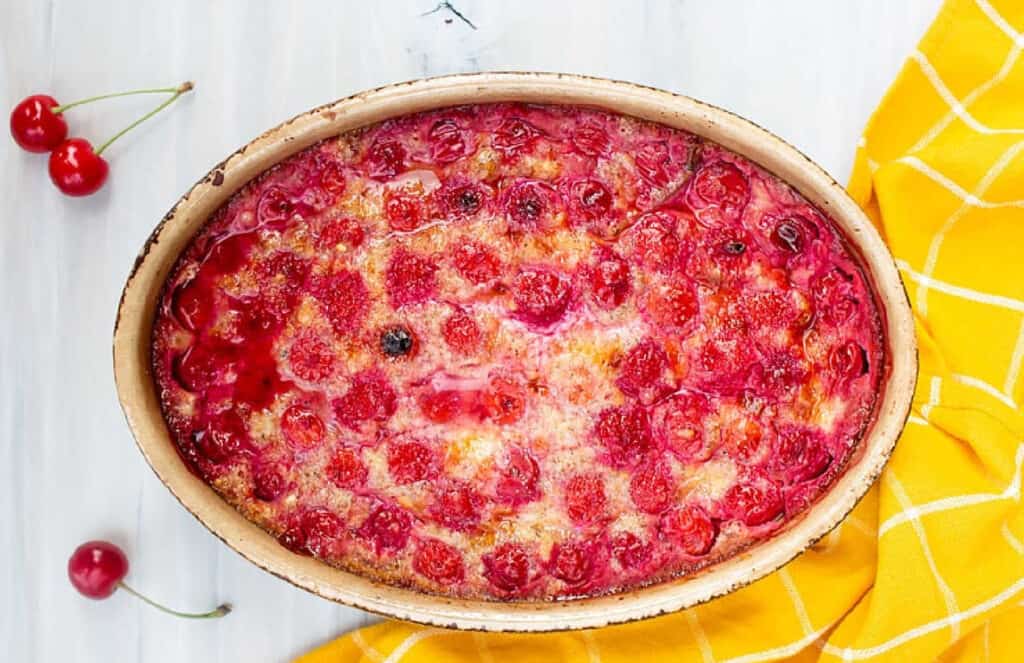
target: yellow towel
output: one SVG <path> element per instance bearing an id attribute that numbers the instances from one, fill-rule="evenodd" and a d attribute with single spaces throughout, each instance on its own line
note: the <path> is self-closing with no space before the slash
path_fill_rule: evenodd
<path id="1" fill-rule="evenodd" d="M 952 0 L 948 2 L 870 121 L 859 148 L 849 190 L 878 226 L 898 260 L 916 315 L 921 348 L 921 373 L 910 422 L 880 482 L 837 529 L 787 567 L 738 592 L 687 611 L 642 622 L 592 631 L 538 635 L 473 634 L 388 622 L 355 631 L 310 653 L 299 661 L 464 661 L 561 660 L 585 662 L 830 660 L 943 661 L 1024 661 L 1024 512 L 1021 508 L 1021 466 L 1024 461 L 1024 370 L 1024 1 Z"/>

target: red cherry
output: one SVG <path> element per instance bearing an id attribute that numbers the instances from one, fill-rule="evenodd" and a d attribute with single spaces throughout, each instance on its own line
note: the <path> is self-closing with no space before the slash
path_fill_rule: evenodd
<path id="1" fill-rule="evenodd" d="M 522 592 L 531 580 L 531 572 L 535 564 L 534 556 L 521 544 L 511 543 L 505 543 L 495 548 L 491 553 L 482 556 L 484 567 L 484 574 L 493 586 L 506 593 L 515 594 Z"/>
<path id="2" fill-rule="evenodd" d="M 434 391 L 430 390 L 420 395 L 418 401 L 422 414 L 429 420 L 435 423 L 447 423 L 453 420 L 462 412 L 463 406 L 462 392 L 455 390 L 448 390 Z"/>
<path id="3" fill-rule="evenodd" d="M 318 507 L 305 512 L 301 520 L 301 526 L 305 542 L 305 548 L 315 556 L 324 557 L 330 554 L 344 532 L 345 526 L 342 520 L 335 514 L 326 508 Z"/>
<path id="4" fill-rule="evenodd" d="M 466 151 L 466 142 L 458 125 L 453 119 L 443 119 L 436 122 L 429 131 L 429 138 L 431 146 L 431 157 L 434 162 L 442 164 L 452 163 L 465 155 Z"/>
<path id="5" fill-rule="evenodd" d="M 688 505 L 673 510 L 663 515 L 659 524 L 659 535 L 670 545 L 681 550 L 691 556 L 701 556 L 707 554 L 713 546 L 718 534 L 717 524 L 713 521 L 704 509 L 696 505 Z"/>
<path id="6" fill-rule="evenodd" d="M 784 508 L 783 499 L 776 485 L 768 481 L 741 481 L 732 485 L 722 498 L 721 505 L 726 514 L 750 526 L 757 526 L 772 520 L 781 514 Z"/>
<path id="7" fill-rule="evenodd" d="M 73 586 L 83 595 L 93 599 L 103 599 L 109 597 L 118 587 L 120 582 L 127 574 L 129 567 L 128 559 L 122 550 L 114 544 L 103 541 L 90 541 L 79 546 L 73 553 L 68 563 L 68 575 Z"/>
<path id="8" fill-rule="evenodd" d="M 482 332 L 476 321 L 469 315 L 463 311 L 456 311 L 443 323 L 442 332 L 444 338 L 449 347 L 458 354 L 469 355 L 478 349 L 482 340 Z"/>
<path id="9" fill-rule="evenodd" d="M 691 180 L 690 189 L 690 197 L 693 209 L 700 209 L 709 205 L 717 207 L 726 219 L 737 219 L 750 198 L 750 187 L 744 174 L 733 164 L 723 161 L 716 161 L 701 168 Z"/>
<path id="10" fill-rule="evenodd" d="M 328 343 L 312 331 L 307 331 L 296 338 L 293 342 L 289 351 L 288 358 L 292 371 L 296 377 L 311 382 L 321 381 L 330 376 L 334 369 L 334 355 Z"/>
<path id="11" fill-rule="evenodd" d="M 499 500 L 507 504 L 516 505 L 531 502 L 539 497 L 538 482 L 540 473 L 539 466 L 535 458 L 527 451 L 519 447 L 511 447 L 508 451 L 507 458 L 496 487 L 496 493 Z"/>
<path id="12" fill-rule="evenodd" d="M 212 618 L 224 616 L 230 612 L 231 608 L 230 604 L 224 604 L 212 611 L 205 613 L 185 613 L 169 609 L 145 597 L 122 582 L 129 569 L 129 562 L 123 551 L 113 543 L 102 541 L 89 541 L 77 547 L 68 560 L 68 576 L 71 583 L 82 595 L 96 600 L 109 598 L 119 587 L 163 612 L 185 618 Z"/>
<path id="13" fill-rule="evenodd" d="M 714 448 L 707 443 L 704 431 L 703 418 L 710 408 L 707 398 L 699 394 L 689 393 L 679 393 L 656 406 L 653 417 L 655 430 L 670 450 L 685 461 L 692 460 L 701 461 L 708 460 Z"/>
<path id="14" fill-rule="evenodd" d="M 595 124 L 585 124 L 577 129 L 571 137 L 572 144 L 582 153 L 589 156 L 599 156 L 605 153 L 610 147 L 611 141 L 606 131 Z"/>
<path id="15" fill-rule="evenodd" d="M 440 471 L 437 457 L 433 450 L 425 444 L 418 442 L 399 442 L 388 445 L 387 458 L 389 472 L 397 484 L 403 485 L 434 478 Z"/>
<path id="16" fill-rule="evenodd" d="M 335 413 L 341 423 L 352 428 L 359 428 L 360 423 L 366 421 L 384 422 L 395 413 L 397 406 L 397 395 L 394 389 L 383 374 L 375 371 L 369 370 L 356 375 L 350 389 L 340 398 L 332 402 Z"/>
<path id="17" fill-rule="evenodd" d="M 68 132 L 68 126 L 62 115 L 51 110 L 59 104 L 53 97 L 46 95 L 33 95 L 26 98 L 16 105 L 10 116 L 10 132 L 15 141 L 21 148 L 33 153 L 44 153 L 53 150 L 65 140 Z"/>
<path id="18" fill-rule="evenodd" d="M 86 196 L 95 192 L 104 184 L 109 172 L 109 165 L 93 148 L 90 142 L 83 138 L 70 138 L 54 149 L 49 158 L 49 171 L 51 179 L 60 191 L 69 196 Z"/>
<path id="19" fill-rule="evenodd" d="M 594 569 L 594 551 L 592 546 L 580 541 L 569 541 L 554 544 L 551 551 L 548 566 L 552 575 L 561 580 L 571 587 L 577 587 L 586 583 L 592 576 Z"/>
<path id="20" fill-rule="evenodd" d="M 653 514 L 659 514 L 673 504 L 676 488 L 673 479 L 665 464 L 653 462 L 640 468 L 632 478 L 630 484 L 630 494 L 635 505 L 642 511 Z"/>
<path id="21" fill-rule="evenodd" d="M 424 220 L 425 215 L 421 198 L 405 190 L 392 190 L 385 194 L 384 208 L 391 229 L 402 232 L 409 232 L 415 230 Z"/>
<path id="22" fill-rule="evenodd" d="M 253 476 L 253 493 L 256 498 L 260 500 L 270 502 L 276 500 L 284 491 L 287 486 L 286 480 L 280 471 L 273 465 L 266 465 L 256 470 Z"/>
<path id="23" fill-rule="evenodd" d="M 663 348 L 655 341 L 649 339 L 640 342 L 629 350 L 623 358 L 619 368 L 619 376 L 616 383 L 622 392 L 629 396 L 645 400 L 647 396 L 653 396 L 655 391 L 661 391 L 664 386 L 664 375 L 669 365 L 668 358 Z"/>
<path id="24" fill-rule="evenodd" d="M 666 211 L 656 211 L 643 214 L 629 231 L 634 259 L 644 266 L 659 272 L 667 272 L 672 270 L 679 260 L 682 245 L 676 230 L 676 217 Z"/>
<path id="25" fill-rule="evenodd" d="M 572 291 L 569 280 L 554 271 L 538 268 L 526 268 L 519 272 L 512 284 L 512 296 L 516 308 L 515 312 L 516 316 L 528 322 L 540 325 L 551 325 L 563 316 L 571 301 Z"/>
<path id="26" fill-rule="evenodd" d="M 649 415 L 643 407 L 620 406 L 605 408 L 598 415 L 594 431 L 597 438 L 607 450 L 608 456 L 606 460 L 615 467 L 635 466 L 654 445 L 651 432 Z"/>
<path id="27" fill-rule="evenodd" d="M 593 299 L 600 308 L 607 309 L 613 309 L 621 305 L 631 290 L 631 276 L 629 267 L 626 262 L 610 250 L 605 250 L 597 253 L 594 264 L 589 270 L 590 282 Z"/>
<path id="28" fill-rule="evenodd" d="M 409 514 L 399 507 L 383 504 L 379 504 L 370 514 L 357 531 L 359 536 L 370 541 L 375 551 L 378 555 L 386 551 L 399 551 L 405 547 L 412 527 L 412 520 Z"/>
<path id="29" fill-rule="evenodd" d="M 496 130 L 491 144 L 498 150 L 508 155 L 513 155 L 519 152 L 522 148 L 527 147 L 537 138 L 542 135 L 541 130 L 522 119 L 515 117 L 509 117 L 503 121 Z"/>
<path id="30" fill-rule="evenodd" d="M 71 138 L 58 145 L 50 155 L 49 164 L 50 177 L 59 190 L 69 196 L 85 196 L 95 192 L 104 184 L 109 172 L 109 164 L 100 156 L 102 152 L 121 136 L 159 112 L 172 103 L 183 94 L 194 88 L 191 82 L 186 82 L 177 88 L 154 91 L 173 92 L 172 96 L 144 116 L 113 136 L 95 150 L 87 140 L 82 138 Z"/>
<path id="31" fill-rule="evenodd" d="M 635 569 L 649 560 L 652 553 L 652 547 L 649 543 L 645 543 L 632 532 L 625 531 L 616 535 L 611 542 L 611 551 L 613 555 L 623 569 Z"/>
<path id="32" fill-rule="evenodd" d="M 505 377 L 494 377 L 482 396 L 482 403 L 486 416 L 496 423 L 502 425 L 511 424 L 519 420 L 525 411 L 526 403 L 526 396 L 525 389 L 515 380 Z"/>
<path id="33" fill-rule="evenodd" d="M 455 250 L 453 259 L 457 270 L 462 277 L 477 285 L 486 283 L 497 277 L 502 269 L 501 261 L 498 257 L 490 248 L 476 242 L 468 241 L 458 246 Z"/>
<path id="34" fill-rule="evenodd" d="M 385 277 L 387 291 L 392 305 L 397 308 L 422 302 L 431 297 L 436 289 L 436 275 L 437 265 L 433 258 L 400 248 L 392 257 L 388 264 Z"/>
<path id="35" fill-rule="evenodd" d="M 369 293 L 361 276 L 357 273 L 349 271 L 342 271 L 327 277 L 314 278 L 310 288 L 313 295 L 318 301 L 324 313 L 336 331 L 343 333 L 354 331 L 360 327 L 369 308 Z"/>
<path id="36" fill-rule="evenodd" d="M 303 405 L 292 405 L 281 415 L 280 428 L 286 439 L 296 450 L 306 450 L 311 449 L 318 445 L 323 439 L 325 432 L 324 424 L 318 416 Z"/>
<path id="37" fill-rule="evenodd" d="M 419 573 L 438 583 L 445 585 L 461 582 L 464 577 L 464 566 L 461 554 L 455 548 L 436 539 L 425 539 L 419 543 L 413 557 L 413 568 Z"/>
<path id="38" fill-rule="evenodd" d="M 652 141 L 641 146 L 635 157 L 635 163 L 640 176 L 655 186 L 663 186 L 669 183 L 672 176 L 669 171 L 671 159 L 667 142 L 663 141 Z"/>
<path id="39" fill-rule="evenodd" d="M 594 522 L 604 515 L 607 500 L 602 479 L 598 474 L 578 474 L 569 479 L 564 490 L 564 496 L 566 512 L 572 521 L 581 524 Z"/>
<path id="40" fill-rule="evenodd" d="M 430 515 L 438 523 L 455 531 L 465 531 L 473 529 L 480 522 L 480 515 L 479 511 L 483 501 L 482 497 L 468 486 L 462 483 L 451 481 L 445 483 L 434 491 L 434 501 L 429 510 Z"/>
<path id="41" fill-rule="evenodd" d="M 379 180 L 388 180 L 405 170 L 406 149 L 399 143 L 394 141 L 380 141 L 374 143 L 368 150 L 364 162 L 367 172 L 371 178 Z"/>
<path id="42" fill-rule="evenodd" d="M 506 190 L 502 197 L 502 202 L 509 219 L 510 229 L 522 232 L 550 226 L 558 215 L 561 202 L 556 189 L 546 181 L 531 179 L 521 179 Z"/>
<path id="43" fill-rule="evenodd" d="M 362 462 L 359 453 L 355 450 L 347 448 L 341 448 L 334 455 L 326 467 L 327 477 L 337 486 L 351 490 L 358 488 L 364 484 L 368 475 L 368 469 Z"/>

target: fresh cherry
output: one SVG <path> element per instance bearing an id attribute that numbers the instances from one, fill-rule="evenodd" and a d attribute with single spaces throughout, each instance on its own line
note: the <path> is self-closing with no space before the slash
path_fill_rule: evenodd
<path id="1" fill-rule="evenodd" d="M 176 88 L 172 96 L 157 107 L 119 132 L 95 149 L 89 141 L 83 138 L 73 138 L 65 140 L 54 149 L 49 158 L 49 171 L 51 179 L 60 191 L 70 196 L 85 196 L 94 193 L 102 187 L 109 173 L 109 165 L 101 155 L 116 140 L 172 103 L 179 97 L 193 88 L 192 83 L 188 82 Z"/>
<path id="2" fill-rule="evenodd" d="M 46 95 L 33 95 L 26 98 L 16 105 L 10 116 L 10 132 L 16 143 L 24 150 L 35 153 L 49 152 L 66 139 L 68 127 L 62 115 L 52 110 L 58 107 L 58 103 L 53 97 Z"/>
<path id="3" fill-rule="evenodd" d="M 124 590 L 163 612 L 179 617 L 196 619 L 221 617 L 228 614 L 231 610 L 230 604 L 223 604 L 211 611 L 203 613 L 189 613 L 177 611 L 163 606 L 140 594 L 122 581 L 129 571 L 129 563 L 127 557 L 121 549 L 112 543 L 104 541 L 89 541 L 76 548 L 68 561 L 68 575 L 72 584 L 80 593 L 89 598 L 98 600 L 108 598 L 119 588 Z"/>
<path id="4" fill-rule="evenodd" d="M 83 138 L 72 138 L 61 143 L 51 154 L 49 161 L 49 171 L 51 179 L 60 191 L 70 196 L 85 196 L 96 192 L 106 181 L 109 171 L 109 164 L 94 149 L 90 142 Z"/>

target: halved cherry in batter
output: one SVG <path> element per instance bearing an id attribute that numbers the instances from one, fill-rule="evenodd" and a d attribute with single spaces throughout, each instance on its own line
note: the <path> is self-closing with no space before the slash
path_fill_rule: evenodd
<path id="1" fill-rule="evenodd" d="M 458 549 L 439 540 L 430 538 L 421 540 L 417 543 L 412 562 L 414 570 L 437 583 L 447 586 L 464 581 L 465 574 L 464 564 L 462 555 Z"/>
<path id="2" fill-rule="evenodd" d="M 644 143 L 638 150 L 634 159 L 637 170 L 641 177 L 656 186 L 663 186 L 669 183 L 674 175 L 672 161 L 669 146 L 666 141 L 657 140 Z"/>
<path id="3" fill-rule="evenodd" d="M 502 266 L 501 260 L 491 249 L 484 245 L 473 241 L 463 241 L 456 246 L 453 258 L 456 269 L 462 277 L 474 284 L 479 285 L 493 281 L 500 273 Z"/>
<path id="4" fill-rule="evenodd" d="M 538 267 L 526 267 L 519 272 L 512 283 L 512 296 L 515 307 L 514 314 L 522 320 L 544 326 L 551 325 L 563 317 L 572 299 L 572 291 L 569 279 L 550 269 Z"/>
<path id="5" fill-rule="evenodd" d="M 330 376 L 334 372 L 335 360 L 333 350 L 323 338 L 312 331 L 305 331 L 293 340 L 288 353 L 288 361 L 292 371 L 297 377 L 310 382 L 318 382 Z"/>
<path id="6" fill-rule="evenodd" d="M 398 506 L 380 503 L 375 507 L 357 530 L 360 537 L 370 542 L 374 550 L 378 555 L 400 551 L 406 546 L 412 527 L 412 519 L 408 512 Z"/>
<path id="7" fill-rule="evenodd" d="M 561 212 L 561 201 L 557 191 L 552 185 L 542 180 L 521 179 L 514 182 L 502 195 L 502 205 L 508 217 L 510 228 L 515 231 L 522 232 L 546 228 L 554 225 L 556 218 Z"/>
<path id="8" fill-rule="evenodd" d="M 674 480 L 666 464 L 659 460 L 652 460 L 639 468 L 634 474 L 630 482 L 630 493 L 633 503 L 642 511 L 652 514 L 658 514 L 670 507 L 675 502 L 676 488 Z"/>
<path id="9" fill-rule="evenodd" d="M 682 244 L 676 232 L 676 218 L 673 213 L 665 211 L 654 211 L 642 214 L 628 232 L 628 241 L 632 248 L 631 254 L 636 262 L 653 271 L 667 272 L 676 268 L 681 258 Z"/>
<path id="10" fill-rule="evenodd" d="M 738 219 L 749 199 L 750 187 L 746 176 L 733 164 L 723 160 L 719 160 L 702 166 L 693 177 L 689 186 L 688 199 L 694 209 L 701 209 L 710 206 L 716 208 L 721 217 L 727 220 Z"/>
<path id="11" fill-rule="evenodd" d="M 328 509 L 323 507 L 318 507 L 306 511 L 301 518 L 301 529 L 305 537 L 304 547 L 311 553 L 319 557 L 326 557 L 330 555 L 344 532 L 344 523 L 338 516 Z"/>
<path id="12" fill-rule="evenodd" d="M 610 546 L 612 555 L 623 569 L 628 570 L 638 569 L 648 562 L 652 556 L 652 546 L 649 542 L 645 543 L 640 537 L 630 531 L 624 531 L 617 534 L 612 538 Z"/>
<path id="13" fill-rule="evenodd" d="M 368 475 L 368 469 L 362 461 L 357 449 L 346 447 L 341 447 L 334 452 L 326 467 L 326 476 L 336 486 L 349 490 L 355 490 L 361 488 L 366 482 Z"/>
<path id="14" fill-rule="evenodd" d="M 552 547 L 547 567 L 551 575 L 563 581 L 568 587 L 579 587 L 586 584 L 594 574 L 597 557 L 593 543 L 577 540 L 557 542 Z"/>
<path id="15" fill-rule="evenodd" d="M 832 461 L 832 457 L 825 447 L 823 437 L 818 431 L 786 426 L 780 427 L 772 460 L 776 472 L 788 483 L 800 483 L 819 476 L 828 468 Z"/>
<path id="16" fill-rule="evenodd" d="M 305 405 L 297 404 L 289 407 L 281 415 L 280 424 L 281 430 L 285 438 L 294 449 L 301 450 L 309 450 L 319 445 L 325 436 L 325 426 L 319 417 Z"/>
<path id="17" fill-rule="evenodd" d="M 493 194 L 489 188 L 481 184 L 456 179 L 447 182 L 434 194 L 437 206 L 450 218 L 464 218 L 477 213 L 485 207 Z"/>
<path id="18" fill-rule="evenodd" d="M 609 310 L 616 308 L 622 304 L 631 291 L 631 275 L 629 266 L 622 258 L 610 250 L 602 249 L 595 252 L 592 262 L 587 271 L 589 278 L 593 301 L 601 308 Z"/>
<path id="19" fill-rule="evenodd" d="M 588 156 L 600 156 L 606 153 L 610 147 L 611 140 L 606 131 L 595 123 L 585 123 L 576 128 L 571 137 L 572 144 L 582 153 Z"/>
<path id="20" fill-rule="evenodd" d="M 433 489 L 433 501 L 428 511 L 434 521 L 450 529 L 458 531 L 465 531 L 473 529 L 480 521 L 480 513 L 484 500 L 477 492 L 464 482 L 451 480 L 442 482 Z"/>
<path id="21" fill-rule="evenodd" d="M 361 276 L 357 273 L 343 270 L 328 276 L 313 279 L 310 290 L 313 295 L 319 302 L 324 313 L 336 331 L 340 333 L 348 333 L 357 329 L 361 326 L 369 307 L 369 293 Z"/>
<path id="22" fill-rule="evenodd" d="M 356 429 L 360 423 L 367 421 L 385 421 L 393 415 L 397 406 L 397 395 L 384 375 L 378 371 L 370 370 L 356 375 L 348 392 L 331 403 L 340 423 Z"/>
<path id="23" fill-rule="evenodd" d="M 442 335 L 448 346 L 456 353 L 462 355 L 470 355 L 478 350 L 482 342 L 482 331 L 479 325 L 473 317 L 463 310 L 457 310 L 444 321 L 442 328 Z"/>
<path id="24" fill-rule="evenodd" d="M 286 481 L 282 469 L 273 463 L 268 463 L 258 466 L 253 473 L 253 494 L 258 500 L 269 502 L 276 500 L 287 488 Z"/>
<path id="25" fill-rule="evenodd" d="M 566 513 L 573 522 L 580 524 L 585 524 L 595 522 L 604 516 L 607 502 L 603 481 L 600 475 L 593 473 L 573 475 L 565 484 L 563 496 Z"/>
<path id="26" fill-rule="evenodd" d="M 405 189 L 393 189 L 386 192 L 384 198 L 384 210 L 391 229 L 403 232 L 409 232 L 414 230 L 427 220 L 422 198 Z"/>
<path id="27" fill-rule="evenodd" d="M 707 554 L 713 547 L 718 534 L 718 528 L 716 523 L 702 507 L 692 504 L 673 509 L 662 516 L 658 528 L 659 536 L 669 545 L 680 550 L 690 556 L 698 557 Z"/>
<path id="28" fill-rule="evenodd" d="M 338 247 L 357 248 L 363 244 L 366 234 L 364 229 L 357 220 L 350 217 L 340 217 L 327 222 L 316 235 L 316 245 L 319 250 L 324 251 L 337 249 Z"/>
<path id="29" fill-rule="evenodd" d="M 502 121 L 495 131 L 491 144 L 500 151 L 508 155 L 514 155 L 531 145 L 542 133 L 539 129 L 522 118 L 510 117 Z"/>
<path id="30" fill-rule="evenodd" d="M 379 180 L 389 180 L 406 169 L 406 148 L 395 140 L 381 140 L 373 143 L 367 151 L 364 161 L 364 167 L 371 178 Z"/>
<path id="31" fill-rule="evenodd" d="M 396 441 L 389 444 L 387 450 L 387 458 L 389 473 L 396 483 L 402 485 L 435 478 L 440 473 L 440 464 L 436 453 L 431 447 L 424 443 L 416 441 Z"/>
<path id="32" fill-rule="evenodd" d="M 429 389 L 419 395 L 418 400 L 420 411 L 429 421 L 436 423 L 446 423 L 450 422 L 463 413 L 464 405 L 464 400 L 462 392 L 457 390 L 436 390 Z"/>
<path id="33" fill-rule="evenodd" d="M 646 409 L 640 406 L 626 405 L 606 408 L 599 413 L 595 425 L 594 431 L 597 438 L 606 451 L 606 460 L 615 467 L 635 466 L 654 446 L 651 432 L 649 415 Z"/>
<path id="34" fill-rule="evenodd" d="M 172 299 L 172 311 L 175 317 L 182 326 L 191 331 L 198 331 L 206 327 L 214 316 L 215 312 L 213 301 L 213 290 L 205 281 L 194 278 L 176 287 Z"/>
<path id="35" fill-rule="evenodd" d="M 499 545 L 489 553 L 482 556 L 482 561 L 484 565 L 484 576 L 488 579 L 492 586 L 507 594 L 515 595 L 524 591 L 536 574 L 537 559 L 524 545 L 510 542 Z"/>
<path id="36" fill-rule="evenodd" d="M 428 136 L 431 152 L 431 158 L 435 163 L 446 164 L 456 161 L 466 155 L 467 149 L 466 141 L 462 131 L 455 120 L 447 118 L 439 120 L 433 124 L 429 131 Z"/>
<path id="37" fill-rule="evenodd" d="M 683 461 L 703 461 L 709 459 L 714 448 L 707 441 L 704 429 L 704 418 L 711 409 L 707 397 L 696 393 L 686 392 L 674 395 L 656 406 L 654 410 L 653 421 L 655 430 L 669 449 Z"/>
<path id="38" fill-rule="evenodd" d="M 522 384 L 513 378 L 499 375 L 491 378 L 487 387 L 481 395 L 481 403 L 485 416 L 497 424 L 511 424 L 521 419 L 526 407 L 526 391 Z"/>
<path id="39" fill-rule="evenodd" d="M 778 488 L 773 482 L 764 478 L 759 478 L 755 475 L 741 478 L 727 490 L 721 501 L 721 505 L 726 515 L 750 526 L 762 525 L 778 517 L 783 512 L 784 504 Z"/>
<path id="40" fill-rule="evenodd" d="M 567 201 L 569 221 L 572 226 L 586 229 L 599 237 L 613 237 L 619 229 L 614 210 L 614 198 L 606 185 L 593 177 L 574 181 L 564 188 Z"/>
<path id="41" fill-rule="evenodd" d="M 196 432 L 193 437 L 194 442 L 200 454 L 208 460 L 216 464 L 223 463 L 244 449 L 248 442 L 248 431 L 245 423 L 237 412 L 233 409 L 228 409 L 209 417 L 205 429 Z"/>
<path id="42" fill-rule="evenodd" d="M 615 383 L 623 393 L 646 403 L 650 403 L 672 390 L 670 382 L 674 379 L 669 370 L 668 358 L 662 346 L 654 340 L 648 339 L 635 345 L 623 356 L 619 368 L 619 376 Z"/>
<path id="43" fill-rule="evenodd" d="M 866 352 L 859 344 L 853 341 L 847 341 L 834 348 L 829 356 L 829 367 L 840 380 L 847 380 L 856 378 L 867 373 L 869 368 Z"/>
<path id="44" fill-rule="evenodd" d="M 663 328 L 667 331 L 677 331 L 686 328 L 698 316 L 700 309 L 700 304 L 692 286 L 681 279 L 659 284 L 648 289 L 644 301 L 644 307 L 641 312 L 646 317 L 658 326 Z"/>
<path id="45" fill-rule="evenodd" d="M 496 486 L 496 495 L 499 501 L 515 506 L 533 501 L 539 498 L 540 494 L 538 486 L 540 472 L 537 460 L 529 451 L 517 446 L 513 446 L 508 449 Z"/>
<path id="46" fill-rule="evenodd" d="M 423 302 L 432 296 L 436 288 L 436 274 L 437 266 L 435 261 L 424 255 L 407 250 L 402 247 L 395 251 L 388 264 L 385 277 L 388 294 L 392 305 L 397 308 Z"/>

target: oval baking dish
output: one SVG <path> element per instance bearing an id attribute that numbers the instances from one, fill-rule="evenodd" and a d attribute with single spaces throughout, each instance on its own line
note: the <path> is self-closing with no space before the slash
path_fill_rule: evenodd
<path id="1" fill-rule="evenodd" d="M 872 226 L 838 184 L 800 153 L 762 129 L 726 112 L 682 96 L 624 83 L 574 76 L 543 74 L 480 74 L 452 76 L 396 85 L 357 95 L 303 114 L 257 138 L 216 167 L 179 201 L 151 235 L 126 285 L 114 334 L 114 368 L 121 403 L 141 451 L 170 491 L 215 534 L 248 559 L 275 574 L 324 597 L 397 618 L 444 626 L 484 630 L 537 631 L 602 626 L 676 610 L 719 596 L 777 569 L 835 526 L 849 512 L 879 474 L 905 422 L 916 378 L 916 347 L 909 305 L 892 259 Z M 748 158 L 793 187 L 839 226 L 873 289 L 881 320 L 885 359 L 874 415 L 855 452 L 833 485 L 808 509 L 782 525 L 771 537 L 697 572 L 638 589 L 587 598 L 542 602 L 501 602 L 439 596 L 379 583 L 289 551 L 223 500 L 208 484 L 191 472 L 178 453 L 161 410 L 150 357 L 154 322 L 165 281 L 191 240 L 215 211 L 243 186 L 274 165 L 321 140 L 396 117 L 448 106 L 509 102 L 592 107 L 690 132 Z"/>

